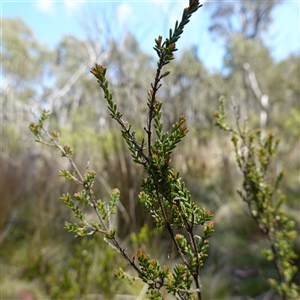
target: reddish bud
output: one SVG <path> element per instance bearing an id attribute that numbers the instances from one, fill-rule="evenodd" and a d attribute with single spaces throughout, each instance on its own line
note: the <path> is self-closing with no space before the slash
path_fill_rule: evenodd
<path id="1" fill-rule="evenodd" d="M 161 46 L 162 38 L 162 36 L 159 36 L 158 39 L 158 45 Z"/>

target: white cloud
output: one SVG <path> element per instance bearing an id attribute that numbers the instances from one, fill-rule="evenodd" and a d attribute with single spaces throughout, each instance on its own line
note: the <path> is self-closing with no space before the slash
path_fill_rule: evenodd
<path id="1" fill-rule="evenodd" d="M 74 11 L 74 10 L 78 10 L 85 1 L 86 0 L 64 0 L 64 4 L 68 14 L 69 13 L 70 13 Z"/>
<path id="2" fill-rule="evenodd" d="M 38 0 L 37 3 L 37 8 L 41 11 L 45 13 L 47 13 L 53 15 L 54 13 L 54 1 L 52 0 Z"/>
<path id="3" fill-rule="evenodd" d="M 125 3 L 122 3 L 117 6 L 117 17 L 118 21 L 121 26 L 125 26 L 129 21 L 129 20 L 133 21 L 131 20 L 132 10 L 131 6 Z"/>
<path id="4" fill-rule="evenodd" d="M 37 8 L 41 11 L 48 14 L 53 15 L 55 14 L 55 7 L 56 3 L 60 3 L 64 5 L 66 13 L 69 15 L 73 13 L 74 11 L 79 9 L 85 2 L 85 0 L 59 0 L 61 1 L 53 0 L 37 0 L 36 5 L 37 3 Z"/>

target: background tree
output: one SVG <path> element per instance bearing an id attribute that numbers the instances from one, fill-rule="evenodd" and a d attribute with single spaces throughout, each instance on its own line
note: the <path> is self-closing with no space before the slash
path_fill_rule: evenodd
<path id="1" fill-rule="evenodd" d="M 233 2 L 219 1 L 215 3 L 210 3 L 212 12 L 211 15 L 212 24 L 209 28 L 210 31 L 222 38 L 227 39 L 234 34 L 239 34 L 246 39 L 257 39 L 261 38 L 263 33 L 267 31 L 272 21 L 271 12 L 281 1 L 276 0 L 264 1 L 250 0 L 252 1 L 243 1 L 242 0 Z"/>

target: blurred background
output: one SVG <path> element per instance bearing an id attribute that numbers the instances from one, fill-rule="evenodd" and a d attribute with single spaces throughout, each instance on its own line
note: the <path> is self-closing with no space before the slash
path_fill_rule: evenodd
<path id="1" fill-rule="evenodd" d="M 145 299 L 146 287 L 140 282 L 132 285 L 114 278 L 113 271 L 121 267 L 127 270 L 126 262 L 97 236 L 93 239 L 76 239 L 63 229 L 65 220 L 75 221 L 59 199 L 62 193 L 78 191 L 78 187 L 59 177 L 58 173 L 61 168 L 71 169 L 68 162 L 54 149 L 37 144 L 27 126 L 45 109 L 50 110 L 49 131 L 60 131 L 61 142 L 70 144 L 75 150 L 74 158 L 83 173 L 88 160 L 98 175 L 95 190 L 98 198 L 107 199 L 112 188 L 119 187 L 121 194 L 117 224 L 120 238 L 131 255 L 139 246 L 159 258 L 161 263 L 171 264 L 178 261 L 165 232 L 157 232 L 137 201 L 143 170 L 132 163 L 130 155 L 120 136 L 119 127 L 110 120 L 102 92 L 89 70 L 96 62 L 108 67 L 108 75 L 115 99 L 124 115 L 141 137 L 145 134 L 143 129 L 147 116 L 147 91 L 154 79 L 156 63 L 154 40 L 159 35 L 168 36 L 168 31 L 181 16 L 183 8 L 188 5 L 187 1 L 154 2 L 46 1 L 24 2 L 11 1 L 2 3 L 1 136 L 1 214 L 0 225 L 1 265 L 1 299 Z M 234 107 L 239 107 L 241 119 L 245 119 L 249 129 L 261 128 L 273 132 L 282 139 L 273 166 L 274 173 L 285 167 L 286 173 L 281 190 L 288 196 L 284 208 L 288 216 L 296 222 L 296 228 L 299 233 L 300 163 L 300 124 L 299 1 L 209 1 L 193 16 L 177 46 L 176 59 L 166 68 L 172 72 L 164 81 L 158 97 L 163 101 L 164 123 L 166 130 L 183 114 L 187 116 L 189 133 L 173 154 L 173 166 L 180 172 L 196 203 L 214 213 L 215 232 L 211 238 L 210 252 L 202 272 L 203 299 L 265 299 L 269 290 L 267 278 L 276 275 L 274 266 L 263 257 L 259 250 L 267 246 L 267 242 L 254 223 L 236 192 L 243 178 L 236 165 L 230 138 L 214 126 L 214 113 L 218 108 L 219 96 L 224 95 L 227 100 L 229 121 L 234 124 Z M 300 240 L 298 235 L 294 250 L 300 255 Z"/>

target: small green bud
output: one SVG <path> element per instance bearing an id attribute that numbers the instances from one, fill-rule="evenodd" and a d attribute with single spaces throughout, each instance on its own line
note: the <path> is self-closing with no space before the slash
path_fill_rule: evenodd
<path id="1" fill-rule="evenodd" d="M 169 75 L 170 73 L 170 71 L 167 71 L 160 76 L 161 79 Z"/>

